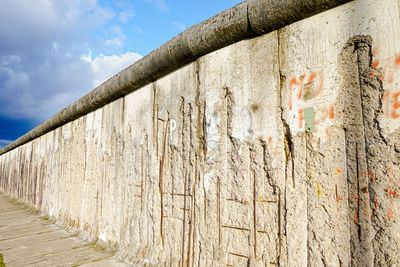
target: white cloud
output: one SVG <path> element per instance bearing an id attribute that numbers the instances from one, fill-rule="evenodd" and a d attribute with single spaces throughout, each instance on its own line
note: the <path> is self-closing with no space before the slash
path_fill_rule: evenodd
<path id="1" fill-rule="evenodd" d="M 58 42 L 54 41 L 52 43 L 52 48 L 54 53 L 57 53 L 59 51 L 60 45 Z"/>
<path id="2" fill-rule="evenodd" d="M 110 28 L 110 33 L 118 35 L 123 35 L 121 28 L 118 26 L 114 26 Z"/>
<path id="3" fill-rule="evenodd" d="M 135 15 L 133 11 L 122 11 L 124 12 L 120 12 L 119 16 L 119 20 L 123 23 L 126 24 L 130 19 L 134 17 L 134 15 Z"/>
<path id="4" fill-rule="evenodd" d="M 123 41 L 118 38 L 115 38 L 111 40 L 106 40 L 106 46 L 115 46 L 122 47 L 123 45 Z"/>
<path id="5" fill-rule="evenodd" d="M 135 62 L 141 58 L 142 56 L 136 53 L 132 52 L 128 52 L 124 54 L 108 56 L 101 54 L 93 59 L 92 58 L 92 53 L 90 50 L 88 54 L 81 57 L 81 60 L 90 64 L 93 75 L 93 87 L 96 87 L 117 73 Z"/>
<path id="6" fill-rule="evenodd" d="M 187 27 L 183 24 L 177 22 L 173 22 L 173 26 L 174 24 L 181 32 L 185 30 L 186 28 Z"/>
<path id="7" fill-rule="evenodd" d="M 168 12 L 168 8 L 166 3 L 165 0 L 155 0 L 155 4 L 161 11 Z"/>
<path id="8" fill-rule="evenodd" d="M 11 65 L 19 63 L 21 60 L 21 58 L 17 55 L 6 55 L 8 56 L 4 56 L 2 60 L 1 65 L 5 66 L 7 65 Z"/>
<path id="9" fill-rule="evenodd" d="M 124 41 L 126 37 L 119 26 L 112 26 L 108 31 L 107 36 L 110 37 L 110 38 L 105 41 L 105 45 L 108 47 L 115 47 L 119 48 L 124 46 Z"/>
<path id="10" fill-rule="evenodd" d="M 127 20 L 133 16 L 133 9 L 129 9 L 126 14 L 117 13 L 109 8 L 104 8 L 98 4 L 96 0 L 70 0 L 66 1 L 52 0 L 18 1 L 14 0 L 1 0 L 0 21 L 0 116 L 16 119 L 27 119 L 38 122 L 48 119 L 57 112 L 89 92 L 94 87 L 112 76 L 141 57 L 137 54 L 132 52 L 122 54 L 118 53 L 124 45 L 125 36 L 120 27 L 116 26 L 110 27 L 108 23 L 114 18 L 118 20 Z M 94 42 L 88 39 L 88 34 L 100 28 L 106 26 L 110 28 Z M 93 59 L 91 54 L 81 57 L 93 45 L 98 50 L 117 55 L 109 56 L 101 54 Z"/>
<path id="11" fill-rule="evenodd" d="M 145 0 L 145 1 L 154 5 L 160 10 L 163 12 L 164 12 L 168 13 L 169 11 L 168 7 L 165 1 L 166 0 Z"/>

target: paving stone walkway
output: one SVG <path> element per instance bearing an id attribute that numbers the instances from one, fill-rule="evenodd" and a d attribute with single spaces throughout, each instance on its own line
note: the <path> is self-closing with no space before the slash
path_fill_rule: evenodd
<path id="1" fill-rule="evenodd" d="M 80 239 L 44 218 L 27 206 L 10 199 L 0 193 L 0 267 L 25 266 L 94 266 L 98 267 L 103 266 L 116 266 L 120 267 L 128 265 L 120 263 L 109 253 Z"/>

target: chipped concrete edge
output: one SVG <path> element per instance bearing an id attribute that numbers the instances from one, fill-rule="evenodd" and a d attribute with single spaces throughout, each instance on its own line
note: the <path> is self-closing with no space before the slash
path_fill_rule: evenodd
<path id="1" fill-rule="evenodd" d="M 45 134 L 61 126 L 93 111 L 146 85 L 178 69 L 202 56 L 247 38 L 255 37 L 275 30 L 300 20 L 322 12 L 329 9 L 351 1 L 352 0 L 316 0 L 312 1 L 306 0 L 247 0 L 210 18 L 202 23 L 195 25 L 170 40 L 149 54 L 120 72 L 75 102 L 65 108 L 46 121 L 1 150 L 0 155 L 4 154 Z"/>

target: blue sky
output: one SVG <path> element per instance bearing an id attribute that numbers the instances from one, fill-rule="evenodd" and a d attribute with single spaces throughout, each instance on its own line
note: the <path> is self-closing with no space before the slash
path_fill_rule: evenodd
<path id="1" fill-rule="evenodd" d="M 36 0 L 0 0 L 0 126 L 0 149 L 50 117 L 63 108 L 81 97 L 110 77 L 136 61 L 186 29 L 205 20 L 210 17 L 241 2 L 240 0 L 206 0 L 200 1 L 186 0 Z"/>

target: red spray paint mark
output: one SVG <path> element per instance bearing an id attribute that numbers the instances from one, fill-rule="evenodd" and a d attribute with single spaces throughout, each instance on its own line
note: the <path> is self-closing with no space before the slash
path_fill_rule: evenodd
<path id="1" fill-rule="evenodd" d="M 375 75 L 375 70 L 372 70 L 370 78 L 373 78 Z"/>
<path id="2" fill-rule="evenodd" d="M 293 106 L 292 100 L 293 96 L 293 94 L 297 95 L 298 100 L 302 99 L 307 100 L 312 99 L 318 96 L 321 91 L 323 87 L 323 77 L 314 72 L 313 73 L 312 72 L 308 78 L 307 78 L 305 74 L 302 75 L 298 77 L 298 79 L 295 77 L 291 78 L 290 82 L 289 83 L 289 110 L 292 110 Z M 315 94 L 311 95 L 311 84 L 315 81 L 318 76 L 320 79 L 320 83 L 317 89 L 314 93 Z M 294 87 L 295 85 L 298 89 L 298 91 L 296 94 Z M 304 91 L 304 96 L 303 93 L 303 89 Z"/>
<path id="3" fill-rule="evenodd" d="M 353 220 L 354 224 L 358 225 L 359 224 L 359 220 L 358 215 L 356 211 L 354 211 L 354 213 Z"/>
<path id="4" fill-rule="evenodd" d="M 390 167 L 386 170 L 388 170 L 388 185 L 387 191 L 389 194 L 389 207 L 387 215 L 387 219 L 390 220 L 393 218 L 393 209 L 392 211 L 393 205 L 393 195 L 389 193 L 391 186 L 391 167 Z"/>
<path id="5" fill-rule="evenodd" d="M 334 118 L 334 112 L 333 105 L 330 106 L 329 114 L 329 118 L 332 119 Z"/>
<path id="6" fill-rule="evenodd" d="M 400 92 L 397 92 L 392 94 L 388 91 L 386 91 L 383 96 L 382 99 L 383 107 L 385 116 L 388 117 L 392 117 L 390 118 L 396 119 L 400 117 L 400 113 L 399 115 L 398 110 L 400 107 L 400 99 L 399 101 Z M 392 106 L 391 104 L 390 106 L 390 102 L 393 102 Z"/>
<path id="7" fill-rule="evenodd" d="M 385 69 L 384 71 L 379 79 L 382 81 L 385 79 Z"/>
<path id="8" fill-rule="evenodd" d="M 399 118 L 400 116 L 396 111 L 399 107 L 400 109 L 400 103 L 398 97 L 399 99 L 400 93 L 400 92 L 397 92 L 393 94 L 392 99 L 393 97 L 393 103 L 394 101 L 392 108 L 393 108 L 391 114 L 392 118 Z"/>
<path id="9" fill-rule="evenodd" d="M 400 55 L 397 55 L 395 59 L 395 65 L 400 65 Z"/>
<path id="10" fill-rule="evenodd" d="M 315 78 L 316 77 L 316 73 L 314 71 L 310 76 L 306 84 L 306 88 L 305 95 L 310 95 L 311 93 L 311 84 Z M 301 94 L 302 90 L 301 88 L 299 94 L 299 99 L 301 98 Z"/>
<path id="11" fill-rule="evenodd" d="M 334 108 L 332 104 L 331 106 L 327 107 L 323 107 L 317 108 L 315 112 L 316 114 L 315 124 L 319 124 L 326 120 L 329 116 L 330 119 L 334 119 L 335 115 L 334 114 Z M 317 115 L 318 113 L 318 117 Z"/>
<path id="12" fill-rule="evenodd" d="M 328 129 L 325 129 L 325 133 L 328 138 L 331 136 L 331 135 Z"/>
<path id="13" fill-rule="evenodd" d="M 303 109 L 299 109 L 299 128 L 302 128 L 303 126 L 303 122 L 305 118 Z"/>
<path id="14" fill-rule="evenodd" d="M 374 60 L 372 63 L 372 68 L 373 66 L 374 70 L 373 69 L 370 77 L 371 78 L 373 78 L 375 76 L 375 68 L 376 70 L 379 65 L 379 61 L 378 60 Z"/>

